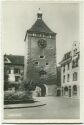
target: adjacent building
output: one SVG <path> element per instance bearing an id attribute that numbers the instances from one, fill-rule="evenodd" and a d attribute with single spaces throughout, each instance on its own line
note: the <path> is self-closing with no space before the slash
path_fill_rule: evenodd
<path id="1" fill-rule="evenodd" d="M 80 54 L 79 47 L 79 43 L 75 41 L 74 43 L 73 41 L 72 50 L 68 52 L 65 54 L 64 55 L 64 56 L 61 62 L 60 61 L 61 69 L 61 94 L 62 96 L 71 97 L 79 97 L 80 89 L 79 85 L 80 81 L 79 83 L 79 78 L 80 74 L 79 73 L 79 68 Z"/>
<path id="2" fill-rule="evenodd" d="M 61 66 L 58 66 L 57 69 L 57 82 L 56 80 L 57 85 L 56 92 L 56 96 L 61 96 Z"/>
<path id="3" fill-rule="evenodd" d="M 16 89 L 16 87 L 21 81 L 23 77 L 24 69 L 24 56 L 13 55 L 9 54 L 11 55 L 6 55 L 5 53 L 4 58 L 4 88 L 5 90 L 12 89 Z"/>

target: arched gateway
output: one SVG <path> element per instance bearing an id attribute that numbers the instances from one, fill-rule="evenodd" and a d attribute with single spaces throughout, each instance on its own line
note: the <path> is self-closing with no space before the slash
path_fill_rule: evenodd
<path id="1" fill-rule="evenodd" d="M 40 96 L 44 97 L 45 95 L 46 97 L 46 86 L 43 84 L 37 87 L 40 87 L 41 91 Z"/>

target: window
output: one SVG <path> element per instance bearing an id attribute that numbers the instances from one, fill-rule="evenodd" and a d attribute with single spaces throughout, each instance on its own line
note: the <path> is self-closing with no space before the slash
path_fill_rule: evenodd
<path id="1" fill-rule="evenodd" d="M 47 65 L 48 65 L 47 61 L 46 64 Z"/>
<path id="2" fill-rule="evenodd" d="M 38 64 L 37 60 L 35 63 L 36 67 Z"/>
<path id="3" fill-rule="evenodd" d="M 44 58 L 44 56 L 40 56 L 40 58 Z"/>
<path id="4" fill-rule="evenodd" d="M 7 71 L 8 74 L 11 74 L 11 70 L 9 68 Z"/>
<path id="5" fill-rule="evenodd" d="M 33 33 L 33 36 L 35 36 L 37 35 Z"/>
<path id="6" fill-rule="evenodd" d="M 68 91 L 68 87 L 66 87 L 65 86 L 64 91 Z"/>
<path id="7" fill-rule="evenodd" d="M 67 68 L 69 71 L 70 67 L 70 63 L 67 64 Z"/>
<path id="8" fill-rule="evenodd" d="M 15 82 L 18 82 L 20 78 L 19 76 L 15 76 Z"/>
<path id="9" fill-rule="evenodd" d="M 78 67 L 78 58 L 77 58 L 73 60 L 72 63 L 72 68 Z"/>
<path id="10" fill-rule="evenodd" d="M 77 95 L 77 86 L 75 84 L 73 87 L 73 95 Z"/>
<path id="11" fill-rule="evenodd" d="M 63 83 L 65 83 L 65 74 L 63 77 Z"/>
<path id="12" fill-rule="evenodd" d="M 51 39 L 51 34 L 50 37 Z"/>
<path id="13" fill-rule="evenodd" d="M 46 75 L 46 71 L 42 70 L 41 69 L 39 73 L 41 75 L 39 76 L 43 76 Z"/>
<path id="14" fill-rule="evenodd" d="M 15 67 L 14 72 L 15 73 L 20 73 L 20 69 L 16 69 Z"/>
<path id="15" fill-rule="evenodd" d="M 77 72 L 74 72 L 73 75 L 73 81 L 77 81 Z"/>
<path id="16" fill-rule="evenodd" d="M 70 74 L 68 74 L 67 77 L 67 82 L 69 82 L 70 78 Z"/>
<path id="17" fill-rule="evenodd" d="M 65 64 L 63 67 L 63 72 L 65 72 Z"/>

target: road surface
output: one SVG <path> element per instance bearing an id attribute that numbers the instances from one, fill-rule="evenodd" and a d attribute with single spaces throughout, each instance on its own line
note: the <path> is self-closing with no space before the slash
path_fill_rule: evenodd
<path id="1" fill-rule="evenodd" d="M 4 112 L 4 118 L 7 119 L 78 119 L 79 117 L 80 112 L 78 111 L 80 111 L 79 107 L 80 107 L 79 103 L 79 99 L 73 99 L 58 97 L 39 97 L 36 99 L 42 101 L 40 102 L 45 102 L 46 104 L 46 105 L 39 107 L 29 108 L 13 109 L 5 109 Z"/>

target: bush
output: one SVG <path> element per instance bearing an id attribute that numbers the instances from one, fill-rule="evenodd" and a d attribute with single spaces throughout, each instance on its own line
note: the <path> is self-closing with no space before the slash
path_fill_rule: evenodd
<path id="1" fill-rule="evenodd" d="M 9 92 L 4 92 L 4 102 L 8 104 L 11 103 L 17 103 L 21 102 L 19 103 L 27 102 L 34 99 L 31 98 L 31 93 L 29 93 L 31 92 L 27 93 L 24 91 L 15 92 L 7 91 Z"/>

